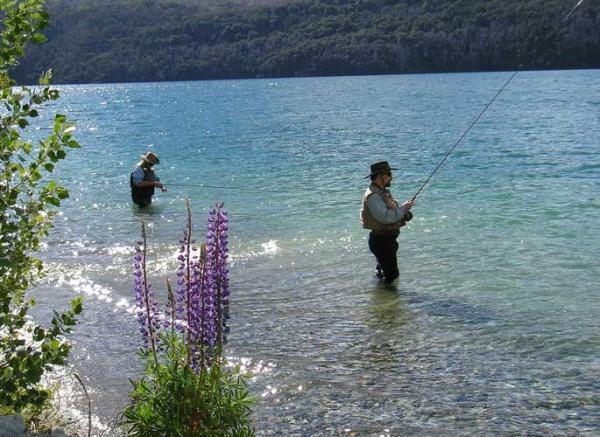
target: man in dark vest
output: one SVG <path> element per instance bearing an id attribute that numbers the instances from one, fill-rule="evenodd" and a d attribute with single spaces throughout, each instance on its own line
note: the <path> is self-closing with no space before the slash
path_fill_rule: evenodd
<path id="1" fill-rule="evenodd" d="M 162 192 L 166 192 L 167 190 L 156 175 L 152 168 L 152 167 L 160 162 L 158 156 L 152 152 L 148 152 L 141 156 L 141 161 L 133 167 L 130 177 L 130 183 L 132 200 L 140 207 L 145 207 L 151 204 L 155 187 L 161 188 Z"/>
<path id="2" fill-rule="evenodd" d="M 409 200 L 399 205 L 388 189 L 392 180 L 392 170 L 397 170 L 391 167 L 387 161 L 381 161 L 370 165 L 370 172 L 371 184 L 366 190 L 363 198 L 360 216 L 363 228 L 370 230 L 369 241 L 369 249 L 375 255 L 377 262 L 377 275 L 389 285 L 399 277 L 397 258 L 398 245 L 397 238 L 400 233 L 400 228 L 406 224 L 412 217 L 411 209 L 415 201 Z"/>

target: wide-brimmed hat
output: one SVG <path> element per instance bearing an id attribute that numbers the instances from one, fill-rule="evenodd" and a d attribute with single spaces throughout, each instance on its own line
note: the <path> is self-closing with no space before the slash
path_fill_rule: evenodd
<path id="1" fill-rule="evenodd" d="M 158 157 L 155 153 L 151 152 L 147 152 L 146 154 L 141 155 L 141 159 L 153 165 L 155 164 L 159 164 L 160 162 L 159 158 Z"/>
<path id="2" fill-rule="evenodd" d="M 387 173 L 393 170 L 397 170 L 397 168 L 393 168 L 389 165 L 388 161 L 380 161 L 375 163 L 370 166 L 370 173 L 367 177 L 382 173 Z"/>

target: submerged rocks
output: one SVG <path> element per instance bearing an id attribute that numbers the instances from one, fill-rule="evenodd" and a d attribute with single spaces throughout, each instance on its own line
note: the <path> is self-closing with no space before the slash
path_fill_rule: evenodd
<path id="1" fill-rule="evenodd" d="M 0 437 L 12 437 L 24 435 L 26 430 L 24 421 L 22 417 L 18 416 L 0 416 Z"/>
<path id="2" fill-rule="evenodd" d="M 0 437 L 27 437 L 31 435 L 27 432 L 23 418 L 20 416 L 13 415 L 9 416 L 0 416 Z M 58 429 L 50 433 L 40 434 L 36 434 L 36 437 L 66 437 L 65 431 Z"/>

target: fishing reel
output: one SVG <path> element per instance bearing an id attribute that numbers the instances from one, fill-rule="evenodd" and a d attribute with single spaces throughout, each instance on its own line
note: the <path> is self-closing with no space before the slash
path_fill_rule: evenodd
<path id="1" fill-rule="evenodd" d="M 413 217 L 413 216 L 412 212 L 408 211 L 404 214 L 404 215 L 400 223 L 400 227 L 406 226 L 407 222 L 409 222 Z"/>

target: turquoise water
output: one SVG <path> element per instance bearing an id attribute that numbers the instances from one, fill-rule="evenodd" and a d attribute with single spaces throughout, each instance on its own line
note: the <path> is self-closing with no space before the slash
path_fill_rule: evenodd
<path id="1" fill-rule="evenodd" d="M 40 315 L 52 307 L 61 307 L 79 291 L 86 296 L 85 311 L 73 338 L 73 365 L 90 389 L 97 429 L 104 429 L 127 401 L 128 381 L 141 371 L 135 352 L 140 343 L 133 315 L 132 253 L 142 219 L 148 223 L 153 282 L 159 290 L 176 269 L 175 251 L 185 221 L 184 198 L 190 196 L 198 238 L 202 238 L 207 209 L 222 200 L 231 215 L 232 327 L 228 355 L 251 370 L 250 388 L 257 397 L 254 420 L 258 435 L 429 435 L 568 434 L 597 435 L 600 431 L 600 266 L 600 71 L 590 71 L 519 72 L 418 197 L 414 218 L 400 235 L 400 286 L 394 291 L 380 288 L 372 277 L 374 263 L 357 217 L 370 163 L 385 158 L 398 168 L 391 189 L 401 201 L 411 197 L 462 133 L 509 77 L 509 73 L 418 75 L 65 86 L 56 108 L 78 121 L 77 137 L 84 147 L 71 153 L 57 175 L 72 192 L 42 253 L 49 278 L 36 289 Z M 142 213 L 130 205 L 128 179 L 131 166 L 148 149 L 162 157 L 157 172 L 170 191 L 157 194 L 153 208 Z M 78 399 L 77 385 L 63 375 L 64 401 Z"/>

